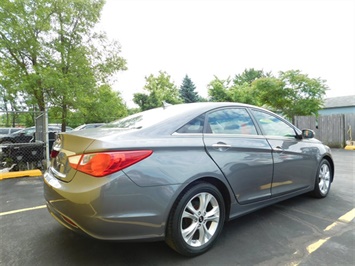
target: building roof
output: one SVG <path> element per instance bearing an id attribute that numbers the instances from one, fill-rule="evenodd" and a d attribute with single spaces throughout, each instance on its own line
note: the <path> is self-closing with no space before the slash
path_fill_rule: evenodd
<path id="1" fill-rule="evenodd" d="M 325 99 L 323 109 L 333 108 L 350 107 L 355 107 L 355 95 L 348 95 L 350 96 L 346 96 L 334 97 Z"/>

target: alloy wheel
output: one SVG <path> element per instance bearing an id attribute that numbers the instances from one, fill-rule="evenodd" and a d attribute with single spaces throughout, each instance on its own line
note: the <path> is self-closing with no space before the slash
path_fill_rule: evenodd
<path id="1" fill-rule="evenodd" d="M 220 207 L 216 198 L 212 194 L 208 193 L 199 193 L 190 200 L 185 207 L 181 219 L 181 233 L 184 240 L 187 244 L 193 247 L 197 247 L 201 246 L 205 244 L 212 238 L 216 231 L 220 222 Z"/>

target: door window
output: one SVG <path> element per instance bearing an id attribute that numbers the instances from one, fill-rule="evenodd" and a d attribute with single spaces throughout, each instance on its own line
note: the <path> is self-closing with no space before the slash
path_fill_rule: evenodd
<path id="1" fill-rule="evenodd" d="M 246 110 L 241 108 L 226 108 L 228 109 L 219 110 L 208 114 L 208 127 L 211 129 L 206 133 L 219 134 L 238 134 L 257 135 L 257 131 L 251 118 Z"/>
<path id="2" fill-rule="evenodd" d="M 290 126 L 279 118 L 267 113 L 260 111 L 256 110 L 252 110 L 253 114 L 258 122 L 263 131 L 265 135 L 278 136 L 295 137 L 295 130 Z"/>

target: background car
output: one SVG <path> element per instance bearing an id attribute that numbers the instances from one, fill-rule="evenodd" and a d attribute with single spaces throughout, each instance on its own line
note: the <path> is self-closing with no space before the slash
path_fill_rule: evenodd
<path id="1" fill-rule="evenodd" d="M 17 128 L 11 127 L 7 128 L 8 127 L 4 128 L 0 128 L 0 137 L 4 135 L 8 135 L 16 132 L 17 131 L 21 130 L 21 128 Z"/>
<path id="2" fill-rule="evenodd" d="M 51 127 L 56 127 L 60 129 L 61 132 L 61 127 L 62 125 L 61 124 L 49 123 L 48 126 Z M 68 132 L 73 130 L 73 128 L 69 126 L 66 126 L 66 131 L 64 132 Z"/>
<path id="3" fill-rule="evenodd" d="M 268 205 L 308 192 L 319 198 L 327 197 L 333 180 L 334 166 L 330 149 L 315 138 L 311 130 L 300 130 L 281 117 L 269 111 L 255 106 L 233 103 L 214 103 L 210 102 L 167 106 L 138 113 L 94 130 L 75 131 L 68 133 L 59 133 L 51 154 L 51 165 L 44 175 L 44 194 L 49 212 L 63 225 L 72 230 L 84 233 L 98 239 L 115 240 L 165 240 L 170 247 L 185 256 L 195 256 L 203 253 L 212 247 L 221 231 L 225 222 Z"/>
<path id="4" fill-rule="evenodd" d="M 34 139 L 34 134 L 36 130 L 35 126 L 31 127 L 27 128 L 21 129 L 13 133 L 6 135 L 4 135 L 0 136 L 0 144 L 13 143 L 26 143 L 33 142 L 35 138 Z M 48 128 L 48 132 L 60 132 L 60 128 L 55 126 L 49 126 Z"/>

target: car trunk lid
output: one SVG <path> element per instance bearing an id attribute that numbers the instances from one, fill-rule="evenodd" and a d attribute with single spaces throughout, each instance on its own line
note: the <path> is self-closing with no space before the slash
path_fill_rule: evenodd
<path id="1" fill-rule="evenodd" d="M 131 145 L 137 142 L 137 140 L 132 141 L 132 139 L 128 136 L 134 131 L 130 130 L 107 128 L 109 129 L 92 129 L 67 133 L 62 133 L 58 134 L 58 137 L 54 143 L 52 148 L 49 171 L 57 178 L 65 182 L 69 182 L 74 178 L 77 171 L 70 166 L 68 158 L 71 156 L 77 155 L 89 152 L 94 152 L 106 150 L 109 150 L 113 143 L 117 143 L 119 140 L 122 145 Z M 124 138 L 125 142 L 121 142 Z"/>
<path id="2" fill-rule="evenodd" d="M 65 182 L 70 182 L 74 177 L 76 173 L 76 170 L 72 168 L 69 164 L 68 157 L 74 155 L 83 153 L 88 146 L 94 141 L 94 139 L 86 137 L 69 134 L 59 134 L 56 140 L 53 145 L 50 158 L 50 166 L 48 170 L 57 178 Z"/>

